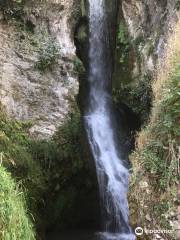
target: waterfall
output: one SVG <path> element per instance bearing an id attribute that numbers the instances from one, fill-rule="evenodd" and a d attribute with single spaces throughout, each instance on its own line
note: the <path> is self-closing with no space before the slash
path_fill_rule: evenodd
<path id="1" fill-rule="evenodd" d="M 84 115 L 85 124 L 89 142 L 95 161 L 100 194 L 103 225 L 102 233 L 100 233 L 100 239 L 107 240 L 134 240 L 135 238 L 128 221 L 128 205 L 127 198 L 129 171 L 124 160 L 120 156 L 119 150 L 115 135 L 116 135 L 113 125 L 113 115 L 111 93 L 110 93 L 112 74 L 112 63 L 110 47 L 110 42 L 106 6 L 106 0 L 89 0 L 89 59 L 88 82 L 89 86 L 88 101 L 88 105 Z"/>

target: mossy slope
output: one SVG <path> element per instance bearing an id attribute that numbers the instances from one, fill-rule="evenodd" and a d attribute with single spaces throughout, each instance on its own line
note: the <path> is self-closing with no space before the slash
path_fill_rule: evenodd
<path id="1" fill-rule="evenodd" d="M 33 227 L 33 219 L 35 220 L 37 226 L 37 213 L 38 205 L 41 200 L 43 191 L 46 189 L 45 184 L 45 178 L 38 162 L 35 162 L 30 151 L 31 140 L 28 136 L 29 123 L 18 122 L 18 121 L 8 119 L 1 105 L 0 122 L 0 156 L 1 160 L 0 171 L 0 194 L 1 198 L 0 211 L 0 239 L 5 240 L 22 240 L 26 239 L 28 240 L 35 239 L 35 230 Z"/>
<path id="2" fill-rule="evenodd" d="M 13 120 L 8 118 L 1 106 L 0 123 L 0 143 L 1 163 L 3 167 L 3 171 L 8 175 L 11 173 L 12 178 L 10 187 L 16 189 L 21 192 L 24 197 L 17 200 L 24 206 L 24 211 L 33 220 L 34 228 L 38 234 L 42 232 L 46 229 L 50 229 L 56 227 L 61 228 L 87 226 L 97 224 L 95 218 L 97 218 L 96 212 L 97 210 L 96 201 L 96 181 L 95 176 L 91 173 L 86 149 L 82 149 L 84 139 L 83 136 L 83 129 L 80 120 L 80 115 L 76 105 L 72 114 L 70 114 L 66 122 L 57 131 L 53 138 L 48 140 L 39 140 L 30 138 L 28 130 L 32 123 Z M 8 221 L 3 227 L 9 234 L 11 227 Z M 11 200 L 12 207 L 16 208 L 16 201 L 13 197 Z M 19 235 L 15 235 L 13 240 L 20 240 Z M 11 209 L 8 216 L 15 215 Z M 24 225 L 18 224 L 21 232 Z M 4 209 L 0 209 L 0 215 L 3 214 Z M 4 188 L 2 188 L 0 193 L 4 194 Z M 5 188 L 9 184 L 4 182 Z M 2 240 L 9 240 L 7 237 Z M 42 238 L 42 233 L 38 237 Z M 28 219 L 30 226 L 31 229 L 31 223 Z"/>

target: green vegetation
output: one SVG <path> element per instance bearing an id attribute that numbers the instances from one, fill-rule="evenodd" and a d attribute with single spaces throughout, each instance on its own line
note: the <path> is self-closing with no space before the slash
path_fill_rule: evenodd
<path id="1" fill-rule="evenodd" d="M 95 188 L 93 179 L 90 172 L 86 153 L 86 149 L 82 149 L 83 144 L 83 129 L 80 120 L 80 114 L 76 106 L 75 108 L 76 112 L 70 114 L 65 124 L 60 127 L 59 128 L 51 141 L 37 141 L 33 143 L 32 150 L 33 155 L 36 161 L 40 161 L 44 169 L 46 169 L 46 174 L 49 176 L 47 196 L 45 195 L 46 212 L 44 214 L 48 225 L 54 225 L 59 228 L 71 227 L 75 227 L 79 224 L 84 224 L 84 221 L 92 215 L 90 211 L 89 216 L 85 216 L 83 209 L 91 209 L 92 202 L 89 203 L 86 196 L 91 197 L 93 194 Z M 46 202 L 46 198 L 47 197 L 47 204 Z"/>
<path id="2" fill-rule="evenodd" d="M 179 12 L 180 8 L 180 1 L 177 1 L 176 6 L 176 8 Z"/>
<path id="3" fill-rule="evenodd" d="M 8 119 L 1 106 L 0 123 L 0 150 L 1 156 L 0 179 L 7 175 L 10 180 L 3 186 L 0 185 L 0 195 L 3 196 L 10 193 L 7 191 L 11 191 L 10 199 L 8 203 L 3 206 L 0 203 L 0 216 L 10 217 L 16 216 L 18 221 L 24 221 L 24 225 L 20 223 L 18 226 L 19 230 L 16 234 L 26 234 L 25 231 L 32 231 L 32 234 L 29 233 L 29 238 L 23 237 L 26 239 L 33 239 L 33 230 L 31 221 L 27 219 L 33 218 L 35 228 L 47 227 L 56 224 L 61 228 L 68 226 L 75 226 L 83 223 L 87 217 L 84 213 L 83 209 L 92 208 L 91 205 L 96 201 L 88 202 L 85 196 L 92 197 L 95 188 L 94 181 L 89 170 L 88 162 L 83 160 L 89 158 L 86 155 L 86 150 L 81 148 L 83 139 L 83 129 L 81 125 L 79 112 L 76 107 L 76 112 L 69 115 L 66 123 L 60 127 L 54 136 L 51 140 L 34 140 L 29 138 L 28 130 L 32 124 Z M 16 227 L 12 228 L 11 222 L 6 221 L 3 226 L 3 231 L 7 232 L 7 236 L 11 234 L 10 227 L 14 232 Z M 13 238 L 4 237 L 3 240 L 7 240 L 11 239 L 16 240 L 23 239 L 15 234 Z M 5 212 L 7 204 L 11 205 L 7 216 Z M 13 180 L 9 177 L 11 172 Z M 18 210 L 18 215 L 13 213 Z M 6 191 L 7 187 L 11 189 Z M 14 197 L 15 193 L 18 197 Z M 89 216 L 92 216 L 90 211 Z"/>
<path id="4" fill-rule="evenodd" d="M 91 216 L 91 207 L 89 207 L 94 201 L 87 202 L 91 197 L 91 193 L 96 189 L 90 173 L 85 149 L 82 150 L 83 132 L 80 119 L 80 115 L 77 107 L 73 108 L 76 112 L 71 114 L 63 126 L 60 127 L 52 139 L 46 140 L 39 140 L 30 138 L 28 129 L 32 126 L 32 122 L 23 122 L 11 119 L 7 117 L 2 106 L 0 106 L 0 193 L 1 201 L 4 201 L 4 205 L 0 203 L 0 239 L 7 240 L 30 240 L 35 238 L 36 234 L 39 240 L 39 232 L 57 223 L 58 227 L 73 226 L 84 223 L 84 219 L 88 218 L 85 213 L 84 209 L 90 209 L 88 216 Z M 24 1 L 9 0 L 0 2 L 0 7 L 4 14 L 4 18 L 14 32 L 10 36 L 15 43 L 15 53 L 22 59 L 31 56 L 37 61 L 33 68 L 43 73 L 47 70 L 52 70 L 54 65 L 58 63 L 59 55 L 59 49 L 55 39 L 49 36 L 48 31 L 44 25 L 37 33 L 34 21 L 29 18 L 30 14 L 37 14 L 30 7 L 24 8 Z M 78 58 L 74 60 L 74 72 L 79 73 L 84 72 L 84 67 Z M 16 91 L 19 89 L 15 85 Z"/>
<path id="5" fill-rule="evenodd" d="M 130 200 L 132 205 L 136 202 L 138 209 L 142 209 L 138 214 L 139 217 L 138 224 L 149 226 L 149 224 L 152 230 L 154 226 L 146 220 L 146 216 L 150 214 L 150 218 L 155 219 L 154 224 L 161 229 L 171 228 L 170 221 L 172 221 L 170 213 L 175 212 L 178 201 L 177 196 L 176 189 L 179 182 L 179 155 L 180 157 L 178 142 L 180 131 L 179 121 L 180 109 L 180 84 L 180 44 L 178 40 L 180 36 L 180 23 L 178 23 L 174 34 L 169 41 L 169 45 L 167 52 L 166 60 L 163 66 L 159 66 L 159 72 L 156 80 L 153 84 L 153 90 L 154 100 L 152 110 L 151 118 L 148 124 L 140 133 L 137 139 L 137 148 L 131 157 L 133 164 L 134 172 L 131 181 L 131 193 Z M 172 236 L 165 236 L 169 239 L 173 239 Z M 141 200 L 137 197 L 141 195 Z M 158 198 L 159 205 L 157 202 Z"/>
<path id="6" fill-rule="evenodd" d="M 0 9 L 3 10 L 4 16 L 6 20 L 14 20 L 12 19 L 18 20 L 22 20 L 22 18 L 24 14 L 23 5 L 24 7 L 24 1 L 22 0 L 1 0 L 0 5 Z"/>
<path id="7" fill-rule="evenodd" d="M 7 171 L 11 173 L 17 183 L 20 181 L 22 186 L 22 187 L 26 189 L 26 200 L 28 208 L 33 215 L 33 216 L 37 221 L 38 212 L 37 214 L 38 206 L 42 200 L 42 195 L 46 188 L 46 175 L 44 175 L 39 162 L 35 162 L 32 155 L 30 151 L 31 145 L 31 141 L 28 135 L 28 130 L 30 126 L 30 123 L 26 123 L 20 122 L 13 120 L 8 119 L 3 110 L 1 105 L 0 124 L 0 151 L 2 158 L 2 164 L 7 170 Z"/>
<path id="8" fill-rule="evenodd" d="M 56 40 L 50 37 L 48 37 L 44 40 L 46 41 L 41 42 L 41 43 L 38 50 L 39 52 L 38 60 L 35 66 L 36 68 L 42 72 L 43 72 L 46 70 L 52 70 L 52 67 L 56 64 L 57 64 L 59 56 L 59 47 L 57 43 L 56 44 Z"/>
<path id="9" fill-rule="evenodd" d="M 34 23 L 29 18 L 30 12 L 26 12 L 25 6 L 25 2 L 20 0 L 10 0 L 0 3 L 0 7 L 3 11 L 4 17 L 7 21 L 17 28 L 16 39 L 17 45 L 16 47 L 17 53 L 32 54 L 37 53 L 38 57 L 37 61 L 35 64 L 35 68 L 39 70 L 42 73 L 48 70 L 52 70 L 54 65 L 58 63 L 59 56 L 60 50 L 55 38 L 50 36 L 47 29 L 42 29 L 37 32 L 35 31 L 35 27 Z"/>
<path id="10" fill-rule="evenodd" d="M 78 75 L 79 73 L 79 75 L 84 73 L 85 71 L 85 70 L 84 66 L 82 62 L 78 57 L 74 57 L 74 70 Z"/>
<path id="11" fill-rule="evenodd" d="M 118 35 L 117 36 L 118 42 L 119 44 L 123 44 L 125 45 L 129 43 L 128 32 L 127 26 L 125 26 L 125 24 L 121 22 L 119 25 Z"/>
<path id="12" fill-rule="evenodd" d="M 116 103 L 123 102 L 139 116 L 141 120 L 141 123 L 144 124 L 148 120 L 151 107 L 152 97 L 152 90 L 150 78 L 146 74 L 143 79 L 140 81 L 134 86 L 131 84 L 122 84 L 120 88 L 118 89 L 113 88 L 113 98 L 115 102 Z"/>
<path id="13" fill-rule="evenodd" d="M 126 25 L 124 24 L 126 23 L 121 22 L 119 25 L 119 27 L 117 35 L 117 49 L 119 50 L 121 54 L 120 59 L 120 63 L 122 63 L 126 62 L 127 58 L 129 58 L 130 50 L 131 50 L 131 46 L 128 30 Z"/>
<path id="14" fill-rule="evenodd" d="M 0 207 L 0 239 L 5 240 L 35 240 L 35 235 L 33 227 L 32 222 L 27 212 L 27 206 L 26 206 L 24 193 L 20 191 L 18 184 L 14 182 L 11 176 L 7 171 L 5 168 L 0 165 L 0 200 L 1 198 Z"/>
<path id="15" fill-rule="evenodd" d="M 128 31 L 128 29 L 125 23 L 122 19 L 117 30 L 116 48 L 115 61 L 114 83 L 115 88 L 117 89 L 121 87 L 120 84 L 126 84 L 131 82 L 132 80 L 132 71 L 134 60 L 134 54 L 132 46 L 130 37 Z"/>
<path id="16" fill-rule="evenodd" d="M 35 239 L 35 235 L 31 219 L 32 219 L 30 208 L 33 212 L 33 204 L 35 207 L 34 196 L 37 202 L 39 198 L 35 192 L 43 188 L 43 178 L 41 175 L 40 169 L 36 163 L 33 160 L 31 156 L 28 152 L 29 139 L 27 134 L 27 130 L 30 124 L 26 123 L 20 123 L 17 121 L 9 120 L 4 113 L 2 106 L 0 108 L 0 154 L 1 158 L 0 175 L 0 196 L 1 200 L 0 209 L 0 239 L 7 240 L 25 240 L 23 239 L 31 240 Z M 12 176 L 7 172 L 11 172 Z M 15 179 L 13 181 L 12 177 Z"/>
<path id="17" fill-rule="evenodd" d="M 142 55 L 140 54 L 142 54 L 142 50 L 145 44 L 145 41 L 143 36 L 141 35 L 139 36 L 135 39 L 132 41 L 132 45 L 134 50 L 137 62 L 139 67 L 141 66 L 142 59 Z"/>
<path id="18" fill-rule="evenodd" d="M 88 196 L 94 191 L 94 187 L 92 177 L 90 173 L 88 163 L 84 160 L 89 158 L 88 157 L 82 147 L 83 129 L 80 120 L 80 114 L 76 106 L 75 108 L 76 112 L 70 114 L 69 117 L 64 125 L 60 126 L 52 139 L 48 141 L 44 140 L 35 141 L 31 143 L 31 150 L 34 160 L 40 162 L 42 167 L 43 173 L 48 176 L 47 183 L 48 187 L 45 193 L 44 202 L 46 211 L 43 211 L 44 221 L 45 226 L 56 226 L 59 228 L 74 227 L 83 222 L 86 216 L 81 216 L 88 203 L 87 199 L 82 202 L 83 196 Z M 80 209 L 78 209 L 78 205 L 80 202 Z"/>

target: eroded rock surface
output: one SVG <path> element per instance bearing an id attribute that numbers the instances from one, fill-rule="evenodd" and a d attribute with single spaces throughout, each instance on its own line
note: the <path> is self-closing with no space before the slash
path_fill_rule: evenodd
<path id="1" fill-rule="evenodd" d="M 74 41 L 74 29 L 78 18 L 80 3 L 76 0 L 48 0 L 45 4 L 40 1 L 35 1 L 31 0 L 24 4 L 19 11 L 21 11 L 18 16 L 16 10 L 20 7 L 9 5 L 6 10 L 0 4 L 0 102 L 4 105 L 7 112 L 10 117 L 20 120 L 27 120 L 32 122 L 32 127 L 30 131 L 33 137 L 46 138 L 52 136 L 57 127 L 64 122 L 69 112 L 78 92 L 78 75 L 74 70 L 74 58 L 76 57 Z M 56 46 L 57 50 L 55 53 L 56 61 L 50 68 L 46 66 L 41 72 L 36 66 L 39 60 L 40 53 L 42 55 L 41 60 L 43 64 L 43 57 L 42 52 L 45 47 L 43 54 L 46 54 L 46 48 L 49 52 L 48 44 Z"/>
<path id="2" fill-rule="evenodd" d="M 136 56 L 136 60 L 134 63 L 134 68 L 132 72 L 134 78 L 139 79 L 141 75 L 148 74 L 153 74 L 157 63 L 157 59 L 163 59 L 164 51 L 166 47 L 167 39 L 169 35 L 173 30 L 173 28 L 177 20 L 177 11 L 179 7 L 179 1 L 175 0 L 153 0 L 155 1 L 149 0 L 145 1 L 139 0 L 122 0 L 122 8 L 123 16 L 127 25 L 129 34 L 135 46 L 136 55 L 138 54 L 140 55 L 140 59 Z"/>

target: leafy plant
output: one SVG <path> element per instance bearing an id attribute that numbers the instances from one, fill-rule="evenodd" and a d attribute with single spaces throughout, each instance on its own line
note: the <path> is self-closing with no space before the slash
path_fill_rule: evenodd
<path id="1" fill-rule="evenodd" d="M 24 1 L 22 0 L 2 0 L 0 3 L 0 7 L 3 11 L 5 19 L 9 20 L 11 19 L 22 20 L 22 16 L 24 15 L 24 9 L 23 11 Z"/>
<path id="2" fill-rule="evenodd" d="M 129 44 L 128 31 L 127 27 L 122 21 L 119 26 L 117 37 L 119 45 L 120 44 L 126 45 Z"/>
<path id="3" fill-rule="evenodd" d="M 81 74 L 85 72 L 85 70 L 84 66 L 82 62 L 78 57 L 74 57 L 74 71 L 79 74 Z"/>
<path id="4" fill-rule="evenodd" d="M 130 46 L 130 42 L 127 26 L 126 27 L 125 23 L 121 22 L 119 26 L 118 32 L 117 35 L 117 48 L 120 50 L 121 54 L 120 59 L 120 63 L 124 63 L 126 58 L 129 56 Z"/>
<path id="5" fill-rule="evenodd" d="M 42 72 L 46 71 L 47 70 L 52 70 L 52 67 L 58 62 L 59 54 L 59 47 L 57 43 L 56 44 L 56 40 L 50 37 L 48 37 L 41 45 L 39 51 L 39 57 L 37 63 L 35 65 L 36 68 Z"/>

